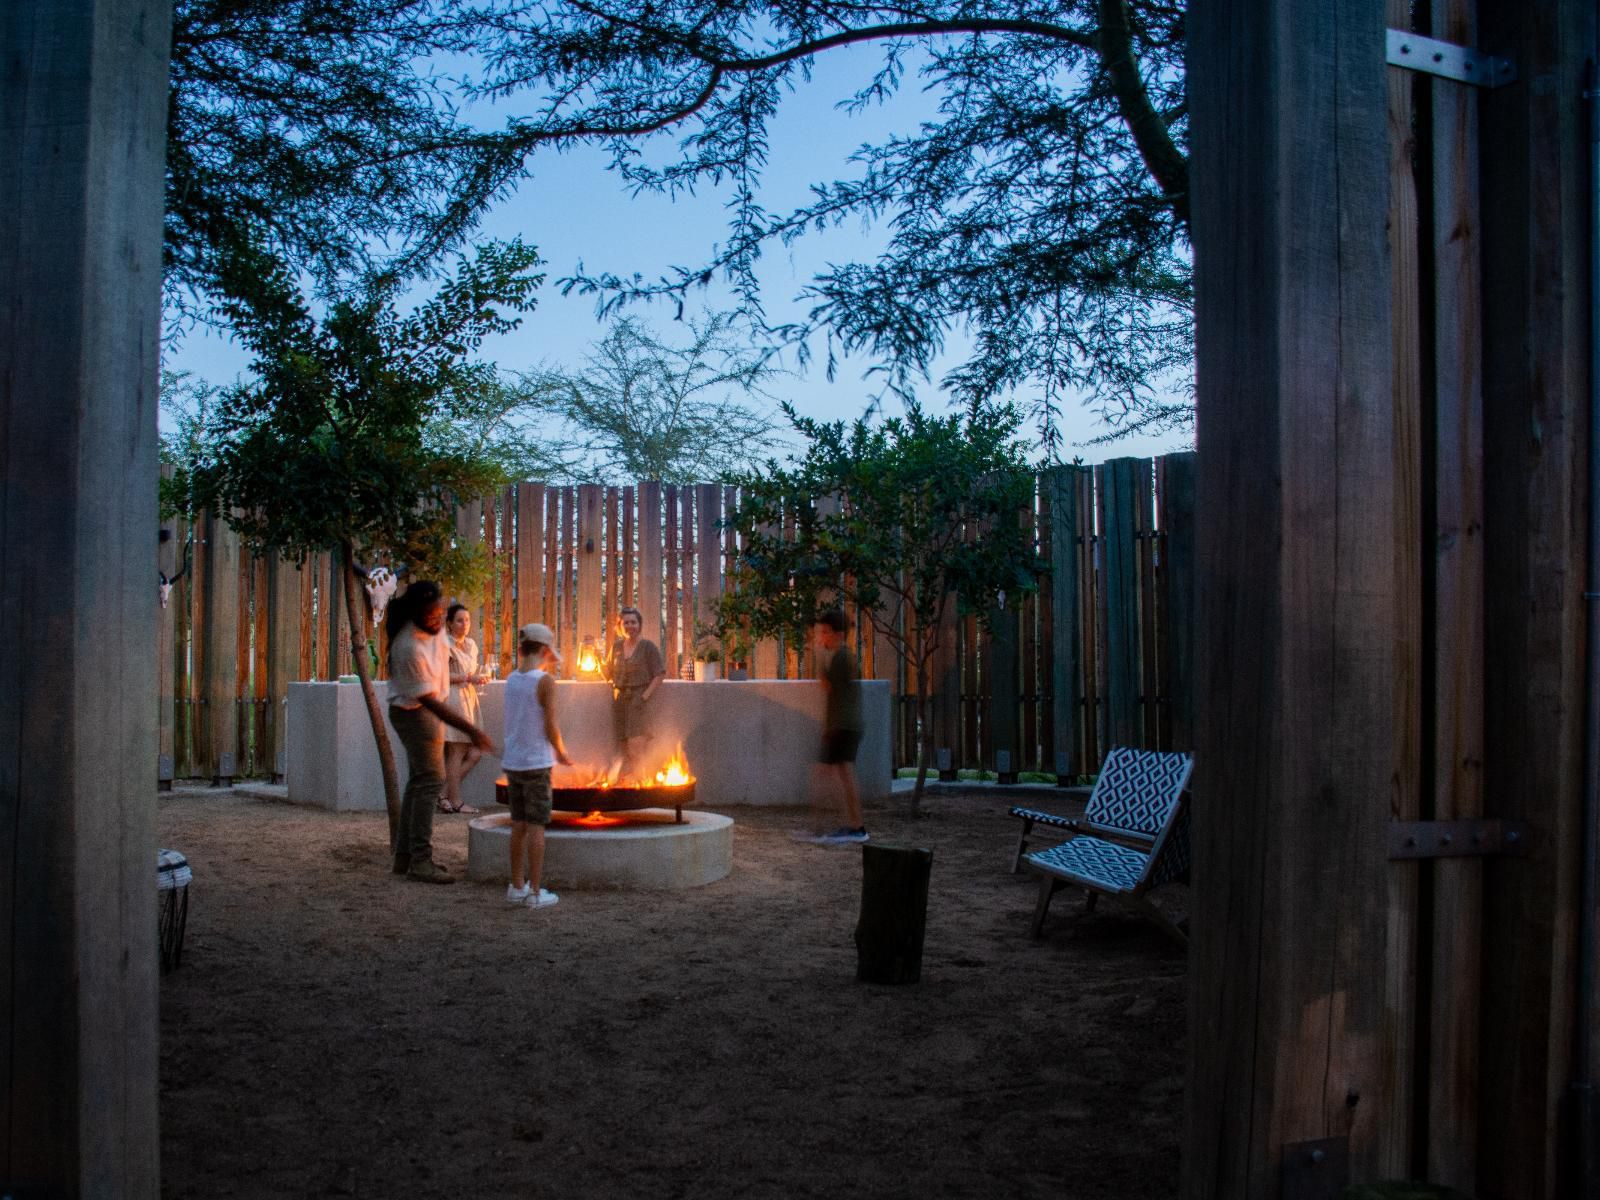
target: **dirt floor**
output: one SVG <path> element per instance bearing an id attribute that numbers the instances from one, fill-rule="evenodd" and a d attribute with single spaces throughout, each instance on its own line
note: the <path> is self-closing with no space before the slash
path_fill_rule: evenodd
<path id="1" fill-rule="evenodd" d="M 186 852 L 195 872 L 183 965 L 162 980 L 161 1118 L 164 1195 L 175 1198 L 324 1196 L 582 1198 L 925 1196 L 1132 1200 L 1175 1195 L 1182 1100 L 1185 955 L 1157 929 L 1107 903 L 1086 915 L 1075 892 L 1057 895 L 1041 942 L 1028 938 L 1034 881 L 1007 873 L 1017 824 L 1004 815 L 1014 796 L 989 790 L 931 796 L 915 821 L 896 808 L 867 812 L 874 838 L 930 847 L 934 855 L 922 982 L 901 988 L 857 984 L 852 936 L 860 899 L 860 849 L 796 844 L 788 834 L 806 821 L 799 810 L 737 809 L 733 874 L 712 886 L 681 892 L 566 892 L 551 910 L 510 909 L 499 885 L 426 886 L 390 876 L 381 814 L 332 814 L 219 791 L 180 790 L 159 800 L 161 843 Z M 466 817 L 439 818 L 440 861 L 465 871 Z"/>

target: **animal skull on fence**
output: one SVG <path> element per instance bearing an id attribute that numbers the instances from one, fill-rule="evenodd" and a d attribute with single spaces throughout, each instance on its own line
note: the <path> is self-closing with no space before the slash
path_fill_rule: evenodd
<path id="1" fill-rule="evenodd" d="M 382 622 L 388 605 L 394 596 L 398 585 L 398 580 L 394 572 L 383 566 L 378 566 L 365 573 L 364 583 L 375 624 Z"/>
<path id="2" fill-rule="evenodd" d="M 176 582 L 189 570 L 192 560 L 192 540 L 185 546 L 185 558 L 182 566 L 175 574 L 170 577 L 158 569 L 159 583 L 159 598 L 160 608 L 164 610 L 168 608 L 172 589 Z M 166 541 L 169 536 L 167 530 L 161 530 L 161 540 Z"/>

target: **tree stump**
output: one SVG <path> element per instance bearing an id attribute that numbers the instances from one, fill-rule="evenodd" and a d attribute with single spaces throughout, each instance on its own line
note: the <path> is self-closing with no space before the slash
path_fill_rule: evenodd
<path id="1" fill-rule="evenodd" d="M 858 951 L 857 981 L 900 985 L 919 981 L 933 851 L 914 847 L 870 843 L 863 845 L 863 877 L 861 910 L 854 936 Z"/>

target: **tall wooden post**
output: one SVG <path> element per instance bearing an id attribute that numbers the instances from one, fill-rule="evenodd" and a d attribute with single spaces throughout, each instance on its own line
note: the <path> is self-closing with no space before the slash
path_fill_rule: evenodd
<path id="1" fill-rule="evenodd" d="M 1197 692 L 1190 1054 L 1183 1194 L 1193 1200 L 1276 1198 L 1285 1169 L 1348 1158 L 1351 1179 L 1373 1179 L 1379 1170 L 1379 1123 L 1409 1119 L 1389 1106 L 1385 1056 L 1386 842 L 1393 763 L 1394 521 L 1389 315 L 1385 29 L 1383 0 L 1210 0 L 1191 9 L 1188 83 L 1193 123 L 1192 204 L 1197 286 L 1198 421 Z"/>
<path id="2" fill-rule="evenodd" d="M 1578 884 L 1581 838 L 1585 506 L 1587 429 L 1588 271 L 1586 144 L 1582 96 L 1596 8 L 1580 0 L 1541 0 L 1525 5 L 1482 5 L 1478 32 L 1484 44 L 1513 61 L 1519 80 L 1481 99 L 1483 250 L 1483 506 L 1486 579 L 1484 810 L 1489 817 L 1526 820 L 1532 832 L 1528 855 L 1486 862 L 1483 891 L 1483 983 L 1477 1195 L 1541 1199 L 1594 1194 L 1563 1174 L 1564 1091 L 1577 1065 L 1571 1060 L 1575 1021 L 1595 1018 L 1575 1011 Z"/>
<path id="3" fill-rule="evenodd" d="M 163 140 L 170 20 L 168 0 L 8 0 L 0 9 L 0 325 L 0 592 L 11 625 L 29 634 L 0 641 L 0 900 L 0 1192 L 19 1195 L 153 1197 L 158 1196 L 156 923 L 153 747 L 156 743 L 156 452 Z"/>

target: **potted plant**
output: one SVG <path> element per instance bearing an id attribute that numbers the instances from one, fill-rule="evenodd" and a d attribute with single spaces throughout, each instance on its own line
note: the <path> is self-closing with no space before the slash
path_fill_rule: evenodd
<path id="1" fill-rule="evenodd" d="M 721 648 L 714 643 L 703 642 L 695 649 L 695 680 L 699 682 L 714 681 L 718 679 L 722 653 Z"/>

